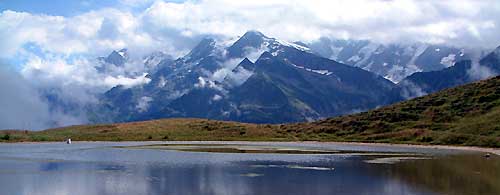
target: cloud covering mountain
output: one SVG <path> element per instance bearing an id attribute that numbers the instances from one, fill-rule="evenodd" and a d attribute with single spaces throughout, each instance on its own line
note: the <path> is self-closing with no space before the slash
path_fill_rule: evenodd
<path id="1" fill-rule="evenodd" d="M 144 56 L 160 51 L 175 58 L 186 55 L 202 38 L 209 36 L 217 39 L 218 44 L 227 45 L 233 42 L 238 36 L 251 29 L 257 29 L 269 36 L 288 41 L 298 41 L 309 43 L 323 37 L 335 39 L 361 39 L 381 43 L 422 42 L 432 44 L 445 44 L 459 47 L 463 46 L 487 48 L 496 47 L 500 42 L 500 3 L 494 0 L 476 1 L 459 0 L 455 1 L 379 0 L 329 1 L 323 0 L 301 1 L 278 0 L 258 1 L 233 1 L 229 0 L 193 1 L 151 1 L 121 0 L 98 7 L 89 8 L 88 1 L 82 1 L 80 6 L 68 6 L 68 9 L 76 7 L 86 7 L 79 10 L 72 10 L 71 14 L 62 15 L 57 12 L 33 12 L 28 9 L 20 9 L 10 1 L 0 2 L 0 59 L 14 66 L 3 70 L 2 81 L 11 78 L 3 75 L 17 75 L 16 78 L 27 81 L 24 85 L 40 97 L 42 102 L 59 102 L 74 108 L 82 108 L 95 104 L 98 95 L 117 85 L 135 85 L 148 82 L 145 73 L 156 67 L 144 63 Z M 121 67 L 110 67 L 104 72 L 94 69 L 100 63 L 98 58 L 123 48 L 128 48 L 129 58 Z M 81 114 L 59 108 L 49 107 L 49 113 L 53 109 L 62 109 L 60 113 L 71 118 L 78 118 Z M 231 62 L 226 69 L 219 71 L 219 80 L 229 73 L 235 64 Z M 24 125 L 28 128 L 41 128 L 38 126 Z M 2 92 L 11 86 L 2 85 Z M 245 76 L 241 72 L 235 76 Z M 63 9 L 65 6 L 54 6 Z"/>

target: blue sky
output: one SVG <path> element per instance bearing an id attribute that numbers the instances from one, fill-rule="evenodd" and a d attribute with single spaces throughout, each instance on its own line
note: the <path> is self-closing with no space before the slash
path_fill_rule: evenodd
<path id="1" fill-rule="evenodd" d="M 151 5 L 154 2 L 151 0 L 146 0 L 141 3 L 133 3 L 141 0 L 0 0 L 0 11 L 7 10 L 11 10 L 21 12 L 27 12 L 37 14 L 55 15 L 62 16 L 73 16 L 77 15 L 93 10 L 104 8 L 108 8 L 131 9 L 135 11 L 139 11 L 144 9 Z M 184 2 L 184 0 L 169 0 L 166 2 Z M 131 4 L 136 4 L 136 6 L 131 6 Z"/>
<path id="2" fill-rule="evenodd" d="M 100 8 L 109 7 L 117 4 L 117 0 L 87 0 L 83 1 L 79 0 L 51 0 L 47 1 L 43 0 L 0 0 L 0 7 L 2 11 L 7 9 L 15 11 L 23 12 L 27 12 L 37 14 L 57 15 L 66 16 L 71 16 L 81 14 L 81 13 Z"/>

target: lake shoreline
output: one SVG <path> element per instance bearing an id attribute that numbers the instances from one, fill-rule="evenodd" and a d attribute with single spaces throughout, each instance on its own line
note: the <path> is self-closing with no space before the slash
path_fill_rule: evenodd
<path id="1" fill-rule="evenodd" d="M 475 152 L 489 153 L 494 154 L 500 156 L 500 149 L 496 148 L 488 148 L 472 146 L 464 146 L 442 145 L 427 145 L 411 144 L 389 143 L 380 143 L 358 142 L 330 142 L 308 141 L 73 141 L 73 144 L 84 143 L 93 143 L 106 142 L 121 143 L 119 142 L 128 143 L 147 143 L 145 142 L 158 144 L 165 143 L 179 143 L 202 144 L 243 144 L 260 143 L 264 144 L 269 143 L 296 144 L 336 144 L 356 146 L 380 146 L 385 147 L 394 146 L 408 148 L 438 149 L 458 150 L 462 151 Z M 58 142 L 0 142 L 0 144 L 12 144 L 16 143 L 29 144 L 52 143 L 60 143 Z"/>

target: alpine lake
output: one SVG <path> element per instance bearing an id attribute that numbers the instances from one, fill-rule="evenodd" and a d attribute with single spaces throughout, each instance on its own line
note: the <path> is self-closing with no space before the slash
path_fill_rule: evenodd
<path id="1" fill-rule="evenodd" d="M 487 157 L 486 153 L 450 149 L 446 149 L 383 145 L 328 143 L 258 142 L 76 142 L 69 144 L 53 143 L 20 143 L 0 144 L 0 193 L 8 195 L 41 194 L 59 195 L 115 194 L 133 195 L 142 194 L 226 194 L 230 195 L 247 194 L 380 194 L 462 194 L 466 195 L 479 194 L 491 195 L 500 193 L 500 157 L 493 154 Z"/>

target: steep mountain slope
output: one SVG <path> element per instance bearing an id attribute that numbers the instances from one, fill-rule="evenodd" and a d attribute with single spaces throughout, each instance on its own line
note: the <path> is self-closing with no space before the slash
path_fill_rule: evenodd
<path id="1" fill-rule="evenodd" d="M 500 94 L 500 76 L 490 79 L 446 90 L 433 94 L 362 113 L 322 120 L 314 122 L 277 125 L 261 125 L 245 123 L 227 122 L 203 119 L 168 119 L 128 123 L 74 126 L 47 130 L 39 132 L 17 131 L 0 131 L 0 141 L 58 141 L 70 137 L 76 140 L 113 140 L 117 141 L 130 140 L 269 140 L 291 141 L 304 140 L 331 141 L 351 141 L 405 143 L 468 145 L 494 147 L 500 147 Z M 274 101 L 260 103 L 273 106 Z"/>
<path id="2" fill-rule="evenodd" d="M 369 109 L 382 104 L 387 104 L 395 100 L 389 95 L 393 87 L 390 82 L 367 72 L 309 54 L 291 55 L 292 52 L 284 52 L 274 56 L 270 53 L 266 52 L 257 60 L 254 74 L 241 86 L 231 90 L 231 99 L 239 105 L 239 111 L 253 118 L 247 122 L 256 122 L 260 123 L 272 121 L 279 122 L 306 120 L 311 120 Z M 296 120 L 275 120 L 288 115 Z M 378 89 L 377 91 L 371 89 Z"/>
<path id="3" fill-rule="evenodd" d="M 498 48 L 480 60 L 479 62 L 468 60 L 457 62 L 455 65 L 445 69 L 437 71 L 415 73 L 406 78 L 397 85 L 402 89 L 404 97 L 414 97 L 424 95 L 444 89 L 461 85 L 483 79 L 498 75 L 500 74 L 500 48 Z"/>
<path id="4" fill-rule="evenodd" d="M 482 52 L 475 49 L 458 48 L 442 45 L 433 45 L 421 43 L 409 44 L 381 44 L 368 41 L 358 40 L 335 40 L 323 38 L 310 44 L 313 51 L 324 57 L 373 72 L 386 78 L 396 83 L 408 76 L 416 72 L 424 72 L 440 70 L 451 66 L 456 62 L 469 59 L 473 53 Z"/>

